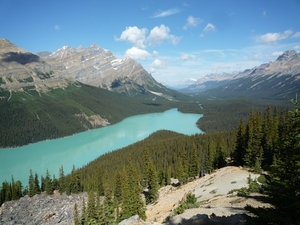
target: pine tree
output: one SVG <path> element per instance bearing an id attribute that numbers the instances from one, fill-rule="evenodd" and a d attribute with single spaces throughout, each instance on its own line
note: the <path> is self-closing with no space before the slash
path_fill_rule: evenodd
<path id="1" fill-rule="evenodd" d="M 263 157 L 263 151 L 261 143 L 262 139 L 262 120 L 261 116 L 259 112 L 254 113 L 252 109 L 250 116 L 250 117 L 246 127 L 246 135 L 247 145 L 244 157 L 243 158 L 245 165 L 258 171 L 260 170 L 261 164 Z"/>
<path id="2" fill-rule="evenodd" d="M 36 194 L 40 194 L 41 193 L 41 189 L 39 185 L 39 182 L 38 175 L 39 174 L 35 173 L 34 182 L 34 187 L 33 187 L 35 195 Z"/>
<path id="3" fill-rule="evenodd" d="M 147 204 L 155 202 L 158 199 L 159 195 L 158 190 L 159 188 L 157 179 L 157 175 L 156 170 L 152 161 L 149 162 L 148 175 L 148 194 L 146 198 L 146 202 Z"/>
<path id="4" fill-rule="evenodd" d="M 273 163 L 269 172 L 269 176 L 267 181 L 266 192 L 268 196 L 265 200 L 268 203 L 273 207 L 267 208 L 254 208 L 248 205 L 246 209 L 257 217 L 248 218 L 248 224 L 299 224 L 300 206 L 300 130 L 300 112 L 298 108 L 297 97 L 295 102 L 293 102 L 295 107 L 294 111 L 289 112 L 287 119 L 282 126 L 279 136 L 278 147 L 275 153 L 276 160 Z"/>
<path id="5" fill-rule="evenodd" d="M 246 127 L 244 122 L 241 118 L 240 121 L 238 128 L 235 149 L 233 155 L 234 160 L 237 165 L 244 165 L 245 163 L 243 159 L 244 156 L 246 151 Z"/>
<path id="6" fill-rule="evenodd" d="M 61 165 L 61 167 L 59 169 L 59 181 L 58 179 L 59 185 L 59 193 L 61 194 L 66 191 L 66 180 L 65 178 L 63 165 Z"/>
<path id="7" fill-rule="evenodd" d="M 53 193 L 53 189 L 52 182 L 49 171 L 48 172 L 48 168 L 46 171 L 46 175 L 44 181 L 45 190 L 48 195 L 54 194 Z"/>
<path id="8" fill-rule="evenodd" d="M 28 184 L 28 195 L 31 197 L 35 195 L 36 194 L 34 186 L 35 186 L 33 174 L 32 170 L 30 168 L 30 172 Z"/>
<path id="9" fill-rule="evenodd" d="M 80 216 L 79 215 L 77 203 L 75 203 L 74 208 L 74 225 L 81 225 Z"/>
<path id="10" fill-rule="evenodd" d="M 115 205 L 114 203 L 112 189 L 107 185 L 105 189 L 105 193 L 104 206 L 104 224 L 112 224 L 114 223 L 116 218 L 115 217 Z"/>
<path id="11" fill-rule="evenodd" d="M 157 173 L 154 165 L 151 159 L 147 150 L 145 150 L 144 153 L 144 173 L 143 171 L 144 177 L 145 187 L 148 188 L 148 193 L 146 197 L 146 202 L 147 204 L 152 203 L 156 200 L 158 199 L 158 184 Z"/>
<path id="12" fill-rule="evenodd" d="M 73 165 L 71 173 L 70 184 L 70 192 L 73 193 L 79 193 L 81 189 L 80 186 L 80 175 L 78 169 L 77 171 L 74 165 Z"/>
<path id="13" fill-rule="evenodd" d="M 193 143 L 192 148 L 192 156 L 189 169 L 189 177 L 194 177 L 198 176 L 200 172 L 199 165 L 199 157 L 197 155 L 197 148 L 195 143 Z"/>
<path id="14" fill-rule="evenodd" d="M 96 211 L 95 198 L 94 193 L 91 189 L 88 193 L 88 201 L 86 211 L 86 220 L 88 221 L 92 221 L 96 219 Z"/>

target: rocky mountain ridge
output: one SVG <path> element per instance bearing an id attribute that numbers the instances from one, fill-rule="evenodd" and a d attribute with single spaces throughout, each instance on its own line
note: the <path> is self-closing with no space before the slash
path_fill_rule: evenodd
<path id="1" fill-rule="evenodd" d="M 295 93 L 299 92 L 300 80 L 300 54 L 293 50 L 288 50 L 281 55 L 274 61 L 257 66 L 251 69 L 247 69 L 241 72 L 229 74 L 223 74 L 219 75 L 215 74 L 204 76 L 205 80 L 203 78 L 199 79 L 192 85 L 182 90 L 182 92 L 189 93 L 199 93 L 203 92 L 208 95 L 225 96 L 230 96 L 243 95 L 254 96 L 279 97 L 288 98 L 295 95 Z M 212 89 L 211 91 L 207 89 Z"/>
<path id="2" fill-rule="evenodd" d="M 159 96 L 173 101 L 174 92 L 156 81 L 139 63 L 128 57 L 121 59 L 117 59 L 110 51 L 106 50 L 95 44 L 93 44 L 85 48 L 82 45 L 75 49 L 67 45 L 53 52 L 43 52 L 34 54 L 18 47 L 9 41 L 4 39 L 0 39 L 0 88 L 11 91 L 25 91 L 29 89 L 40 91 L 45 91 L 55 88 L 64 88 L 70 84 L 78 82 L 132 96 L 148 95 L 153 98 Z"/>

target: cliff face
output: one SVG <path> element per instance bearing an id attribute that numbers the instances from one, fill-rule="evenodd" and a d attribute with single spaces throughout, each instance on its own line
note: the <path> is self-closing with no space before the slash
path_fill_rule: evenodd
<path id="1" fill-rule="evenodd" d="M 132 96 L 143 93 L 160 89 L 165 91 L 166 88 L 156 82 L 154 78 L 138 63 L 129 57 L 122 59 L 118 59 L 109 51 L 104 49 L 97 45 L 93 44 L 86 48 L 80 46 L 76 49 L 69 46 L 65 46 L 52 53 L 43 53 L 39 55 L 48 62 L 54 62 L 63 64 L 68 72 L 68 74 L 78 81 L 90 85 L 103 88 Z"/>

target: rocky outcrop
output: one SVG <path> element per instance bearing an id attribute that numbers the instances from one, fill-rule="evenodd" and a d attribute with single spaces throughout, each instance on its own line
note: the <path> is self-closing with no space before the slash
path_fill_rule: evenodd
<path id="1" fill-rule="evenodd" d="M 19 224 L 20 225 L 55 225 L 59 224 L 64 225 L 74 225 L 73 217 L 74 209 L 75 202 L 78 206 L 78 209 L 81 210 L 82 206 L 83 196 L 86 200 L 88 196 L 84 193 L 76 195 L 73 194 L 69 196 L 56 194 L 52 195 L 46 195 L 42 194 L 31 197 L 25 196 L 18 200 L 3 203 L 0 209 L 0 224 L 5 225 Z"/>

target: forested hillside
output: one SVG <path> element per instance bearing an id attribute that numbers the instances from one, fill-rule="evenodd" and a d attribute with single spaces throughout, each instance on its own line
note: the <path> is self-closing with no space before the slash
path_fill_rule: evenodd
<path id="1" fill-rule="evenodd" d="M 78 83 L 75 83 L 64 89 L 54 89 L 48 92 L 38 92 L 34 89 L 29 89 L 22 92 L 12 92 L 0 90 L 0 96 L 4 96 L 0 100 L 0 128 L 0 147 L 8 147 L 24 145 L 30 143 L 67 136 L 90 129 L 101 127 L 118 122 L 130 116 L 141 114 L 156 112 L 161 112 L 179 106 L 179 102 L 169 101 L 163 98 L 158 98 L 154 101 L 141 98 L 132 98 L 127 96 L 102 89 Z"/>

